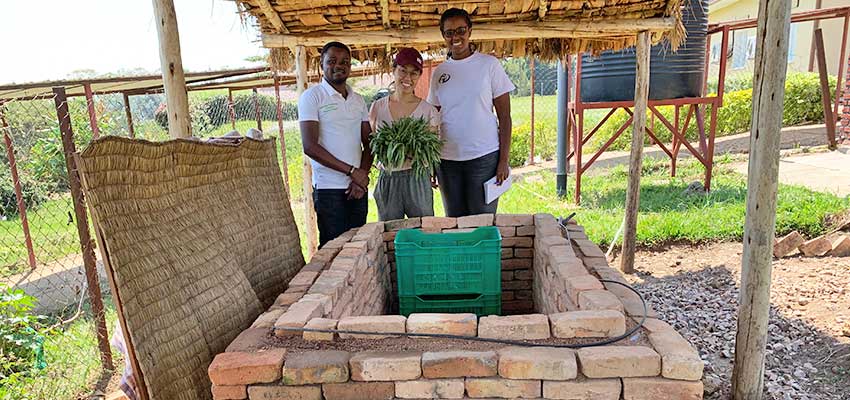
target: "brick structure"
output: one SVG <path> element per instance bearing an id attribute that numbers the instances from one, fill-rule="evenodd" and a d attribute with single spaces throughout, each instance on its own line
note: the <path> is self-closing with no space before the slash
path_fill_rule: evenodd
<path id="1" fill-rule="evenodd" d="M 698 399 L 702 398 L 702 363 L 696 350 L 668 324 L 649 317 L 633 341 L 575 350 L 553 346 L 623 335 L 644 313 L 643 305 L 633 292 L 607 281 L 625 282 L 623 276 L 608 265 L 600 249 L 588 239 L 582 227 L 573 223 L 562 228 L 550 214 L 529 215 L 479 215 L 456 219 L 431 217 L 375 223 L 348 232 L 319 250 L 272 306 L 223 353 L 217 355 L 209 369 L 213 399 L 284 399 L 503 398 Z M 473 314 L 412 314 L 406 318 L 398 314 L 394 240 L 398 229 L 418 228 L 431 232 L 445 232 L 495 225 L 502 234 L 502 316 L 477 316 Z M 473 349 L 427 339 L 398 337 L 405 333 L 430 333 L 531 341 L 544 347 L 524 348 L 489 342 Z M 379 332 L 371 336 L 297 331 L 302 328 Z M 380 346 L 386 340 L 405 341 L 406 345 Z M 345 345 L 350 340 L 361 345 L 354 350 Z M 362 344 L 375 342 L 375 349 L 362 349 Z"/>

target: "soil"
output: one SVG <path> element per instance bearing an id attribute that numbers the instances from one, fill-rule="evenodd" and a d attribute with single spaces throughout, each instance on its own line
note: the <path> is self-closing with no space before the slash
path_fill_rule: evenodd
<path id="1" fill-rule="evenodd" d="M 338 339 L 332 342 L 305 341 L 299 336 L 278 337 L 270 335 L 267 339 L 268 347 L 286 347 L 288 352 L 295 353 L 317 350 L 339 350 L 351 352 L 370 351 L 385 351 L 389 352 L 402 351 L 417 351 L 421 352 L 436 351 L 453 351 L 458 350 L 481 351 L 496 350 L 510 346 L 506 344 L 467 340 L 440 338 L 392 337 L 378 340 L 370 339 Z M 543 340 L 532 340 L 526 342 L 547 346 L 585 344 L 598 341 L 598 338 L 588 339 L 568 339 L 550 338 Z M 650 346 L 645 331 L 641 329 L 628 338 L 616 342 L 610 345 L 635 345 Z M 633 320 L 627 319 L 627 331 L 636 325 Z"/>
<path id="2" fill-rule="evenodd" d="M 765 370 L 765 399 L 850 399 L 850 257 L 803 257 L 798 254 L 773 261 L 770 317 Z M 626 277 L 647 298 L 663 320 L 669 322 L 697 348 L 706 364 L 704 381 L 706 389 L 705 399 L 726 399 L 730 396 L 732 367 L 735 347 L 736 317 L 740 280 L 742 244 L 738 243 L 717 243 L 702 245 L 675 245 L 662 249 L 639 251 L 636 256 L 636 274 Z M 610 265 L 617 266 L 620 260 L 614 260 Z"/>

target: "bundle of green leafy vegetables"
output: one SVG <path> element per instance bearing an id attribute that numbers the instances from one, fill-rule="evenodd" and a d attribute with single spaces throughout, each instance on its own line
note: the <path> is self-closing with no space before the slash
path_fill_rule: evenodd
<path id="1" fill-rule="evenodd" d="M 419 117 L 405 117 L 397 120 L 390 124 L 384 122 L 377 130 L 371 140 L 371 149 L 375 159 L 386 167 L 390 172 L 401 167 L 407 160 L 411 161 L 412 169 L 417 176 L 430 176 L 435 168 L 440 164 L 440 154 L 443 142 L 425 118 Z"/>

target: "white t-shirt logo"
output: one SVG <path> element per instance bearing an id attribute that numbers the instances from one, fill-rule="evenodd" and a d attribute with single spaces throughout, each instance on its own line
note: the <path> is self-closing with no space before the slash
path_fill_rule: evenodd
<path id="1" fill-rule="evenodd" d="M 452 76 L 446 73 L 443 73 L 439 78 L 439 82 L 440 84 L 444 84 L 450 80 Z"/>

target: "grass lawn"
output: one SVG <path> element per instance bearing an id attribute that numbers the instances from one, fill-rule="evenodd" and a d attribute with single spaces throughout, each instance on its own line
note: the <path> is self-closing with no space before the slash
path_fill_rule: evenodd
<path id="1" fill-rule="evenodd" d="M 710 193 L 703 195 L 687 195 L 682 193 L 690 182 L 701 181 L 704 171 L 699 163 L 689 160 L 680 160 L 677 177 L 671 178 L 666 163 L 645 159 L 641 183 L 640 212 L 638 218 L 637 243 L 643 247 L 675 242 L 704 242 L 742 239 L 746 209 L 746 178 L 727 167 L 731 160 L 727 157 L 718 157 Z M 521 177 L 500 200 L 499 213 L 548 213 L 564 217 L 576 211 L 575 219 L 584 226 L 590 239 L 607 248 L 623 219 L 628 172 L 626 166 L 618 166 L 606 172 L 587 175 L 583 178 L 582 203 L 576 207 L 572 201 L 572 181 L 568 182 L 569 194 L 561 199 L 555 194 L 555 173 L 547 171 Z M 779 185 L 777 212 L 777 235 L 783 235 L 795 229 L 808 238 L 827 231 L 826 221 L 828 216 L 850 209 L 850 200 L 792 185 Z M 304 245 L 303 224 L 303 204 L 293 202 L 293 211 Z M 445 215 L 439 191 L 434 191 L 435 215 Z M 377 221 L 377 209 L 374 199 L 370 198 L 368 222 Z"/>
<path id="2" fill-rule="evenodd" d="M 31 376 L 7 381 L 0 388 L 0 400 L 31 400 L 41 399 L 70 400 L 88 397 L 96 383 L 102 378 L 103 372 L 100 363 L 100 359 L 95 332 L 95 324 L 90 312 L 84 312 L 80 318 L 72 322 L 63 330 L 50 334 L 44 342 L 44 353 L 47 367 Z M 116 313 L 110 299 L 106 298 L 105 302 L 107 327 L 111 336 L 116 321 Z M 123 359 L 113 347 L 113 362 L 119 372 L 123 369 Z M 113 374 L 107 373 L 106 380 Z"/>
<path id="3" fill-rule="evenodd" d="M 39 263 L 46 263 L 80 252 L 76 226 L 69 218 L 69 213 L 73 214 L 73 207 L 69 194 L 55 196 L 38 207 L 27 212 L 27 216 L 36 258 Z M 20 220 L 16 218 L 0 222 L 0 278 L 22 272 L 29 268 L 28 263 L 28 256 Z"/>

